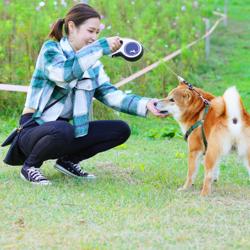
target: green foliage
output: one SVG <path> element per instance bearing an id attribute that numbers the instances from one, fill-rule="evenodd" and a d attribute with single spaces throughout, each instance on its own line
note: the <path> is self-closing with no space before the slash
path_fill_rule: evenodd
<path id="1" fill-rule="evenodd" d="M 164 138 L 168 138 L 170 139 L 177 136 L 178 137 L 182 137 L 180 131 L 180 130 L 177 126 L 173 126 L 169 125 L 165 127 L 164 127 L 159 130 L 160 129 L 154 128 L 150 129 L 146 134 L 146 136 L 152 139 Z"/>
<path id="2" fill-rule="evenodd" d="M 204 33 L 204 24 L 202 18 L 208 15 L 212 16 L 212 11 L 219 6 L 218 1 L 212 0 L 207 6 L 207 1 L 171 0 L 167 1 L 163 0 L 156 1 L 150 0 L 145 2 L 144 0 L 129 1 L 101 0 L 93 0 L 88 2 L 99 11 L 103 16 L 102 23 L 106 26 L 101 35 L 102 36 L 109 36 L 118 35 L 122 37 L 130 37 L 136 39 L 142 43 L 145 49 L 144 57 L 140 61 L 133 63 L 129 63 L 124 60 L 119 58 L 111 59 L 109 57 L 103 58 L 106 70 L 114 83 L 156 61 L 168 54 L 194 40 Z M 47 38 L 51 25 L 59 18 L 64 17 L 69 8 L 78 1 L 67 0 L 63 1 L 15 0 L 5 0 L 0 2 L 0 37 L 1 41 L 0 50 L 0 82 L 4 82 L 24 85 L 28 85 L 33 72 L 36 59 L 42 44 Z M 175 79 L 171 73 L 162 65 L 139 79 L 125 86 L 123 89 L 128 89 L 141 95 L 154 96 L 162 96 L 166 95 L 166 85 L 171 82 L 173 83 Z M 188 76 L 192 70 L 194 68 L 203 61 L 204 56 L 204 45 L 201 43 L 192 49 L 192 53 L 189 49 L 180 57 L 175 60 L 174 63 L 168 62 L 177 72 Z M 12 110 L 23 105 L 23 98 L 19 97 L 17 98 L 11 94 L 7 94 L 8 98 L 8 106 Z M 1 111 L 5 106 L 5 102 L 1 101 L 0 105 Z M 3 99 L 6 93 L 0 92 L 0 100 Z"/>

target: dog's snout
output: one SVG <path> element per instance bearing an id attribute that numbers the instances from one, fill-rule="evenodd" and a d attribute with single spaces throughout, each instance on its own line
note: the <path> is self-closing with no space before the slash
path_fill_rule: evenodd
<path id="1" fill-rule="evenodd" d="M 157 108 L 160 112 L 160 113 L 164 114 L 168 114 L 168 110 L 167 112 L 165 105 L 164 100 L 160 100 L 156 103 L 155 104 L 156 110 Z"/>
<path id="2" fill-rule="evenodd" d="M 163 106 L 162 100 L 159 100 L 159 101 L 155 103 L 155 107 L 159 110 L 160 110 L 164 107 Z"/>

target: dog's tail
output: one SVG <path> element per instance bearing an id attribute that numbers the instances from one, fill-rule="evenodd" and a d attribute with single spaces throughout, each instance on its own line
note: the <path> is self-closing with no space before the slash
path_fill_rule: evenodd
<path id="1" fill-rule="evenodd" d="M 236 136 L 239 135 L 242 129 L 243 117 L 243 110 L 244 110 L 242 102 L 239 94 L 235 86 L 234 86 L 227 89 L 224 94 L 223 97 L 225 104 L 225 109 L 228 125 L 228 130 L 229 128 L 231 134 Z"/>

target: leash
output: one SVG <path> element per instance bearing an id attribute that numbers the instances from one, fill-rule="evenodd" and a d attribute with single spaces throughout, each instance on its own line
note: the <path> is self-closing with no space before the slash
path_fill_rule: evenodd
<path id="1" fill-rule="evenodd" d="M 202 96 L 199 92 L 194 89 L 193 85 L 189 83 L 184 79 L 181 77 L 168 66 L 165 63 L 180 54 L 181 54 L 182 50 L 183 49 L 179 49 L 179 50 L 173 52 L 160 60 L 159 60 L 143 69 L 122 80 L 115 84 L 116 87 L 119 87 L 139 77 L 157 67 L 163 62 L 163 65 L 172 73 L 176 76 L 180 83 L 181 82 L 182 82 L 187 85 L 190 90 L 193 91 L 201 98 L 205 105 L 205 108 L 202 120 L 198 121 L 192 126 L 190 128 L 186 133 L 184 137 L 186 141 L 187 140 L 189 135 L 193 132 L 193 130 L 200 126 L 202 126 L 202 134 L 203 142 L 205 147 L 205 151 L 206 153 L 207 146 L 207 142 L 204 129 L 204 121 L 207 114 L 210 106 L 210 102 Z M 221 21 L 227 18 L 227 16 L 223 14 L 218 12 L 214 12 L 215 15 L 219 15 L 220 17 L 215 23 L 212 28 L 201 37 L 185 46 L 185 48 L 190 48 L 197 43 L 202 40 L 209 36 L 213 33 L 215 29 Z M 146 49 L 153 54 L 150 50 L 144 47 Z"/>
<path id="2" fill-rule="evenodd" d="M 198 96 L 203 102 L 205 106 L 205 108 L 202 119 L 197 121 L 197 122 L 190 127 L 186 132 L 184 136 L 184 140 L 185 138 L 186 142 L 189 136 L 194 130 L 200 126 L 201 126 L 202 136 L 203 143 L 205 147 L 205 149 L 204 153 L 206 152 L 208 143 L 207 142 L 207 141 L 204 128 L 204 123 L 206 116 L 208 113 L 210 106 L 210 101 L 203 97 L 193 86 L 193 85 L 188 82 L 183 78 L 180 76 L 173 70 L 168 66 L 165 63 L 164 65 L 171 73 L 175 75 L 180 83 L 184 83 L 188 88 L 190 90 L 196 93 Z M 149 51 L 152 53 L 149 49 L 148 51 Z"/>
<path id="3" fill-rule="evenodd" d="M 205 119 L 210 107 L 210 103 L 209 100 L 205 99 L 193 86 L 193 85 L 188 82 L 174 71 L 171 67 L 165 64 L 167 60 L 163 60 L 163 63 L 164 67 L 174 75 L 175 75 L 180 83 L 184 83 L 188 88 L 190 90 L 196 93 L 198 96 L 203 102 L 205 106 L 205 108 L 202 119 L 197 121 L 197 122 L 190 127 L 186 132 L 184 136 L 184 140 L 185 138 L 186 142 L 189 136 L 194 130 L 200 126 L 201 126 L 202 136 L 203 141 L 205 148 L 204 154 L 206 152 L 207 148 L 207 141 L 204 128 L 204 123 Z M 155 54 L 149 49 L 144 47 L 144 49 L 145 49 L 153 55 Z"/>
<path id="4" fill-rule="evenodd" d="M 201 98 L 205 105 L 210 105 L 210 102 L 206 99 L 196 90 L 195 89 L 192 84 L 188 83 L 186 80 L 179 76 L 178 77 L 179 82 L 181 82 L 188 86 L 189 90 L 193 91 Z"/>
<path id="5" fill-rule="evenodd" d="M 120 87 L 131 81 L 136 79 L 150 71 L 157 67 L 164 62 L 164 63 L 172 59 L 181 54 L 184 48 L 187 49 L 191 48 L 192 47 L 199 42 L 204 39 L 211 35 L 219 24 L 222 21 L 228 17 L 222 13 L 217 12 L 213 12 L 214 15 L 220 16 L 220 17 L 214 24 L 209 31 L 204 34 L 204 35 L 192 42 L 191 42 L 181 49 L 179 49 L 171 53 L 163 58 L 148 66 L 125 78 L 121 80 L 115 84 L 116 87 Z"/>

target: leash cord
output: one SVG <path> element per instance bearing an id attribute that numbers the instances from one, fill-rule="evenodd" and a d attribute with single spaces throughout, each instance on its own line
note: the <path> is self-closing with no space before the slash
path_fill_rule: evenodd
<path id="1" fill-rule="evenodd" d="M 166 61 L 163 61 L 164 64 L 163 64 L 165 68 L 177 77 L 178 81 L 183 83 L 187 86 L 189 90 L 193 91 L 201 98 L 205 105 L 210 105 L 210 102 L 201 95 L 193 86 L 193 85 L 188 82 L 174 71 L 170 66 L 166 65 Z M 154 56 L 156 55 L 150 50 L 151 49 L 146 48 L 145 49 L 149 52 Z"/>

